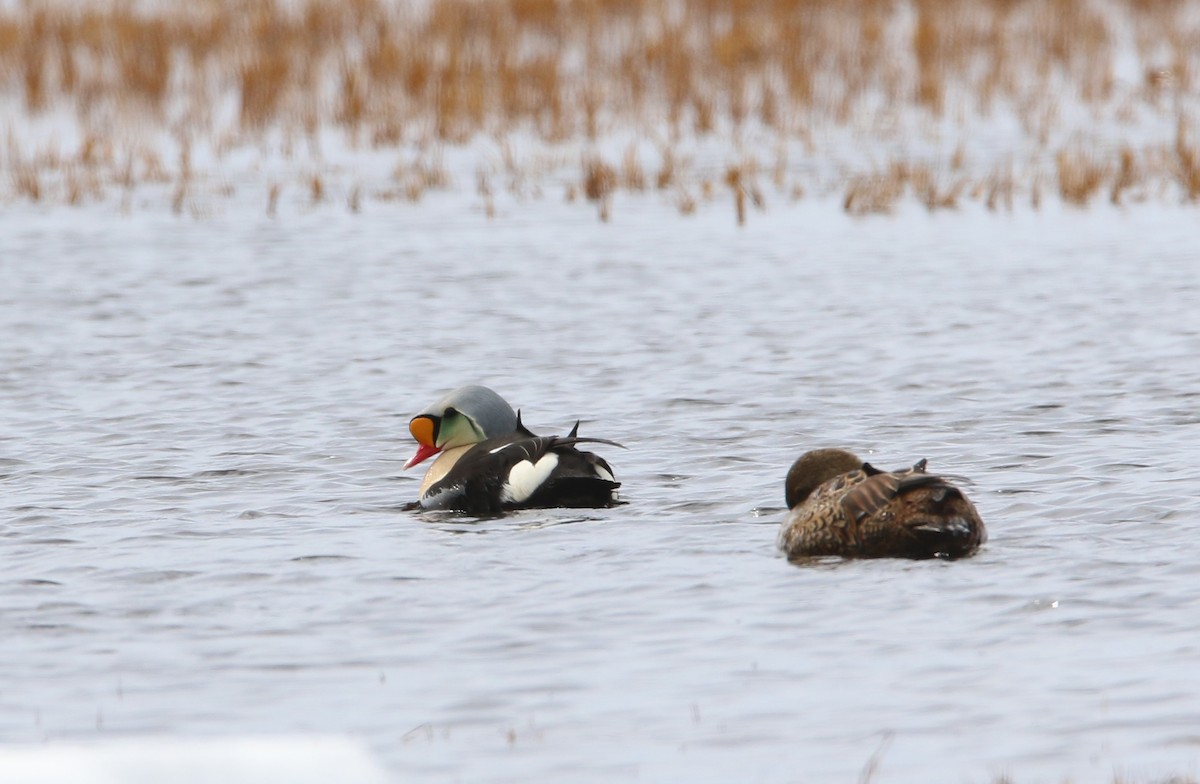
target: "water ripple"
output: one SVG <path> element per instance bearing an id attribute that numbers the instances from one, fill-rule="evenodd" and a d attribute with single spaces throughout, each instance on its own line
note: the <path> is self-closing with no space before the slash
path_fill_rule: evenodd
<path id="1" fill-rule="evenodd" d="M 1199 762 L 1195 625 L 1199 367 L 1192 258 L 1200 255 L 1191 215 L 1151 211 L 994 217 L 909 215 L 864 222 L 777 210 L 742 229 L 713 220 L 680 221 L 647 196 L 646 210 L 615 209 L 613 225 L 550 202 L 496 222 L 436 200 L 374 216 L 297 218 L 287 226 L 238 214 L 200 221 L 115 219 L 79 209 L 67 234 L 55 214 L 27 213 L 20 255 L 0 230 L 4 307 L 0 309 L 0 487 L 6 574 L 0 585 L 0 655 L 7 665 L 1 737 L 25 742 L 158 728 L 180 734 L 328 731 L 364 736 L 401 780 L 855 780 L 878 750 L 879 781 L 943 779 L 1104 780 L 1117 768 L 1173 776 Z M 420 472 L 403 473 L 407 418 L 448 386 L 485 381 L 522 408 L 535 431 L 564 432 L 583 414 L 586 431 L 631 447 L 610 457 L 628 503 L 606 510 L 541 510 L 488 519 L 409 510 Z M 878 466 L 929 465 L 961 479 L 989 524 L 990 543 L 967 562 L 787 562 L 774 550 L 786 469 L 802 450 L 825 445 L 852 447 Z"/>

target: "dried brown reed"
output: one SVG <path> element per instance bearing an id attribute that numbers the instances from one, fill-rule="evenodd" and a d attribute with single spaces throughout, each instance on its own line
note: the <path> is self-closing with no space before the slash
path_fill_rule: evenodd
<path id="1" fill-rule="evenodd" d="M 188 192 L 188 181 L 184 179 L 180 179 L 173 192 L 171 206 L 172 212 L 178 215 L 182 213 L 183 209 L 187 202 Z"/>
<path id="2" fill-rule="evenodd" d="M 1015 183 L 1011 165 L 1005 165 L 994 170 L 984 181 L 985 203 L 989 211 L 995 211 L 1002 205 L 1008 213 L 1013 210 Z"/>
<path id="3" fill-rule="evenodd" d="M 591 155 L 585 158 L 583 165 L 583 193 L 588 200 L 597 204 L 601 220 L 607 222 L 610 217 L 612 195 L 618 183 L 618 174 L 615 168 L 596 155 Z"/>
<path id="4" fill-rule="evenodd" d="M 760 209 L 765 206 L 765 201 L 757 183 L 757 177 L 759 168 L 757 160 L 750 158 L 733 165 L 728 166 L 725 171 L 724 182 L 732 191 L 734 198 L 735 213 L 738 225 L 744 225 L 746 221 L 747 202 Z"/>
<path id="5" fill-rule="evenodd" d="M 1189 141 L 1189 125 L 1185 117 L 1181 114 L 1177 121 L 1174 149 L 1177 162 L 1177 178 L 1182 186 L 1186 200 L 1194 202 L 1200 199 L 1200 151 Z"/>
<path id="6" fill-rule="evenodd" d="M 78 9 L 55 0 L 24 0 L 0 10 L 0 85 L 32 116 L 58 105 L 76 113 L 82 128 L 112 127 L 111 118 L 125 116 L 170 136 L 212 134 L 213 149 L 261 142 L 277 129 L 315 145 L 319 130 L 333 126 L 376 147 L 463 142 L 482 136 L 528 133 L 551 145 L 568 140 L 601 140 L 610 129 L 655 128 L 666 136 L 660 168 L 648 177 L 632 144 L 616 169 L 599 159 L 585 160 L 582 192 L 606 211 L 614 189 L 681 188 L 684 172 L 672 147 L 684 136 L 738 139 L 746 131 L 781 143 L 771 179 L 780 191 L 821 191 L 792 181 L 786 142 L 800 140 L 813 158 L 823 154 L 816 140 L 887 141 L 884 119 L 908 112 L 932 121 L 952 119 L 964 129 L 948 171 L 908 159 L 842 181 L 846 209 L 855 213 L 885 210 L 908 193 L 932 210 L 955 206 L 970 191 L 994 208 L 1012 203 L 1016 174 L 972 174 L 963 150 L 970 133 L 963 114 L 1004 111 L 1019 119 L 1026 136 L 1002 156 L 1030 144 L 1052 159 L 1059 195 L 1070 204 L 1086 204 L 1105 186 L 1113 203 L 1124 203 L 1151 178 L 1174 182 L 1190 201 L 1200 201 L 1200 153 L 1183 119 L 1193 107 L 1200 62 L 1200 21 L 1178 0 L 1117 0 L 1104 4 L 1067 0 L 914 0 L 909 5 L 883 0 L 699 0 L 683 3 L 666 0 L 446 0 L 425 4 L 354 0 L 345 3 L 217 0 L 189 6 L 100 0 Z M 1170 165 L 1151 166 L 1146 152 L 1118 139 L 1103 148 L 1122 149 L 1116 161 L 1058 142 L 1081 124 L 1065 109 L 1073 103 L 1105 121 L 1174 112 L 1181 118 Z M 82 144 L 76 165 L 107 170 L 106 180 L 128 188 L 157 172 L 98 138 Z M 1139 61 L 1132 86 L 1117 80 L 1118 48 L 1132 29 Z M 433 170 L 408 172 L 398 190 L 416 196 L 447 181 Z M 730 186 L 741 221 L 759 194 L 744 171 Z M 49 189 L 75 204 L 92 188 L 76 173 L 72 185 Z M 220 129 L 215 119 L 232 96 L 238 127 Z M 46 172 L 33 171 L 15 191 L 28 197 L 32 176 L 47 199 Z M 1018 185 L 1037 203 L 1041 192 L 1028 178 Z"/>
<path id="7" fill-rule="evenodd" d="M 490 219 L 495 217 L 495 202 L 493 192 L 488 173 L 485 170 L 479 169 L 476 175 L 476 191 L 483 201 L 485 215 Z"/>
<path id="8" fill-rule="evenodd" d="M 398 183 L 405 199 L 411 202 L 418 202 L 428 190 L 442 190 L 451 186 L 451 178 L 443 163 L 440 153 L 435 150 L 421 151 L 410 160 L 402 158 L 393 170 L 391 178 Z"/>
<path id="9" fill-rule="evenodd" d="M 937 0 L 918 0 L 915 4 L 916 17 L 912 45 L 917 67 L 917 80 L 915 88 L 915 101 L 939 115 L 943 112 L 945 87 L 944 78 L 943 49 L 948 44 L 946 31 L 943 27 L 942 3 Z"/>
<path id="10" fill-rule="evenodd" d="M 783 143 L 777 144 L 774 162 L 772 169 L 772 181 L 778 191 L 784 190 L 788 173 L 789 155 L 787 145 Z"/>
<path id="11" fill-rule="evenodd" d="M 137 184 L 137 180 L 135 176 L 135 168 L 134 155 L 132 151 L 127 151 L 123 160 L 116 172 L 116 176 L 115 181 L 122 189 L 128 193 L 132 191 Z"/>
<path id="12" fill-rule="evenodd" d="M 746 191 L 742 180 L 743 173 L 740 167 L 732 166 L 726 169 L 725 182 L 732 191 L 734 195 L 735 212 L 738 225 L 743 226 L 746 220 Z"/>
<path id="13" fill-rule="evenodd" d="M 127 15 L 114 16 L 112 27 L 115 39 L 112 44 L 118 61 L 119 84 L 134 97 L 155 108 L 160 107 L 166 92 L 171 72 L 170 47 L 174 36 L 164 19 L 145 19 Z"/>
<path id="14" fill-rule="evenodd" d="M 618 176 L 616 170 L 601 158 L 595 155 L 586 157 L 583 164 L 583 191 L 585 196 L 589 201 L 598 202 L 609 198 L 615 189 L 618 182 Z"/>
<path id="15" fill-rule="evenodd" d="M 1056 157 L 1056 165 L 1059 193 L 1064 202 L 1077 206 L 1085 206 L 1102 186 L 1111 173 L 1109 165 L 1091 152 L 1075 148 L 1063 148 Z"/>
<path id="16" fill-rule="evenodd" d="M 89 198 L 99 200 L 103 195 L 103 188 L 98 179 L 93 173 L 78 165 L 69 165 L 64 174 L 64 202 L 71 206 L 78 206 Z"/>
<path id="17" fill-rule="evenodd" d="M 80 144 L 77 156 L 78 163 L 85 168 L 92 167 L 98 165 L 103 157 L 107 157 L 102 146 L 100 139 L 94 133 L 88 133 L 84 137 Z M 111 155 L 111 145 L 108 148 L 108 154 Z"/>
<path id="18" fill-rule="evenodd" d="M 863 215 L 890 212 L 902 196 L 908 180 L 908 168 L 904 163 L 894 162 L 881 172 L 851 175 L 843 199 L 843 209 L 853 215 Z"/>
<path id="19" fill-rule="evenodd" d="M 659 190 L 663 190 L 669 187 L 675 182 L 676 176 L 676 166 L 675 155 L 670 147 L 666 147 L 661 152 L 662 160 L 661 165 L 655 179 L 655 187 Z"/>
<path id="20" fill-rule="evenodd" d="M 646 189 L 646 176 L 639 159 L 636 146 L 631 144 L 626 149 L 622 163 L 620 182 L 621 186 L 632 191 L 640 191 Z"/>
<path id="21" fill-rule="evenodd" d="M 256 128 L 266 127 L 276 117 L 283 94 L 291 73 L 291 65 L 286 53 L 274 48 L 265 48 L 239 69 L 239 83 L 241 99 L 240 116 L 243 125 Z"/>
<path id="22" fill-rule="evenodd" d="M 356 70 L 348 65 L 344 65 L 342 74 L 341 98 L 337 113 L 337 121 L 354 131 L 360 127 L 365 117 L 368 98 L 366 94 L 366 90 L 364 77 Z M 375 138 L 379 138 L 378 133 Z"/>
<path id="23" fill-rule="evenodd" d="M 14 188 L 18 196 L 26 198 L 33 202 L 40 202 L 43 196 L 43 190 L 38 170 L 34 165 L 21 163 L 13 168 L 12 175 Z"/>
<path id="24" fill-rule="evenodd" d="M 1129 189 L 1138 185 L 1142 178 L 1142 173 L 1137 163 L 1135 154 L 1130 147 L 1126 146 L 1120 150 L 1118 169 L 1110 190 L 1110 201 L 1113 205 L 1120 206 L 1123 201 L 1124 195 Z"/>
<path id="25" fill-rule="evenodd" d="M 950 177 L 948 181 L 943 175 L 928 165 L 923 163 L 904 166 L 902 173 L 918 199 L 930 212 L 940 209 L 952 209 L 958 207 L 958 200 L 966 186 L 966 180 L 960 177 Z"/>
<path id="26" fill-rule="evenodd" d="M 683 215 L 689 215 L 694 214 L 697 208 L 697 204 L 696 200 L 689 192 L 681 190 L 676 201 L 676 205 L 679 211 Z"/>

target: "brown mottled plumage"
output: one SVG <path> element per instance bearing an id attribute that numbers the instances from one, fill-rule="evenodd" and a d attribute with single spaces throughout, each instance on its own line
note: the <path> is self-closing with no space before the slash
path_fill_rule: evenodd
<path id="1" fill-rule="evenodd" d="M 961 491 L 941 477 L 925 473 L 924 459 L 909 469 L 889 472 L 877 470 L 851 453 L 840 449 L 817 449 L 802 455 L 789 470 L 786 482 L 786 500 L 790 510 L 782 525 L 778 543 L 790 559 L 827 555 L 854 557 L 956 558 L 971 555 L 986 539 L 986 529 L 974 506 Z"/>

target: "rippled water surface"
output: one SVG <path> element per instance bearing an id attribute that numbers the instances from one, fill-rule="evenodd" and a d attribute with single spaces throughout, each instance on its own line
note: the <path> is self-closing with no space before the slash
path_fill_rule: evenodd
<path id="1" fill-rule="evenodd" d="M 143 735 L 199 736 L 310 732 L 361 737 L 398 781 L 855 781 L 875 755 L 874 781 L 1097 781 L 1200 771 L 1200 238 L 1194 210 L 1153 207 L 1008 215 L 907 213 L 857 223 L 826 203 L 774 208 L 739 230 L 724 209 L 686 219 L 651 197 L 618 204 L 608 225 L 580 205 L 521 203 L 491 221 L 451 196 L 406 208 L 375 204 L 358 216 L 323 210 L 273 220 L 230 210 L 199 219 L 114 214 L 102 207 L 48 212 L 10 208 L 0 218 L 0 528 L 0 740 L 13 744 Z M 628 450 L 605 449 L 628 504 L 608 510 L 528 512 L 486 521 L 408 513 L 421 471 L 406 472 L 408 417 L 450 387 L 483 381 L 515 403 L 535 431 L 564 431 L 583 416 L 582 433 L 622 441 Z M 990 527 L 990 543 L 969 561 L 789 564 L 775 552 L 785 469 L 803 449 L 845 445 L 890 468 L 928 457 L 932 469 L 960 476 Z"/>

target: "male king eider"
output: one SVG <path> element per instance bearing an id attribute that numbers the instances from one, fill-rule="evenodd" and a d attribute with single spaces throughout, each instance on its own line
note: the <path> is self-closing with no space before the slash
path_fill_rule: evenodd
<path id="1" fill-rule="evenodd" d="M 577 437 L 578 422 L 567 436 L 537 436 L 524 427 L 519 416 L 503 398 L 487 387 L 474 385 L 458 388 L 410 419 L 409 430 L 420 447 L 405 465 L 405 470 L 435 455 L 439 455 L 428 470 L 419 491 L 419 506 L 426 509 L 449 509 L 475 514 L 491 514 L 510 509 L 558 507 L 605 507 L 616 502 L 616 489 L 620 486 L 607 462 L 593 453 L 577 450 L 575 444 L 586 443 L 620 444 L 602 439 Z"/>
<path id="2" fill-rule="evenodd" d="M 925 473 L 926 461 L 922 459 L 910 469 L 888 472 L 874 468 L 846 450 L 820 449 L 805 453 L 792 466 L 786 478 L 786 502 L 790 510 L 781 527 L 779 545 L 790 559 L 830 555 L 849 557 L 959 558 L 970 555 L 987 539 L 985 526 L 974 506 L 963 493 L 942 477 Z"/>

